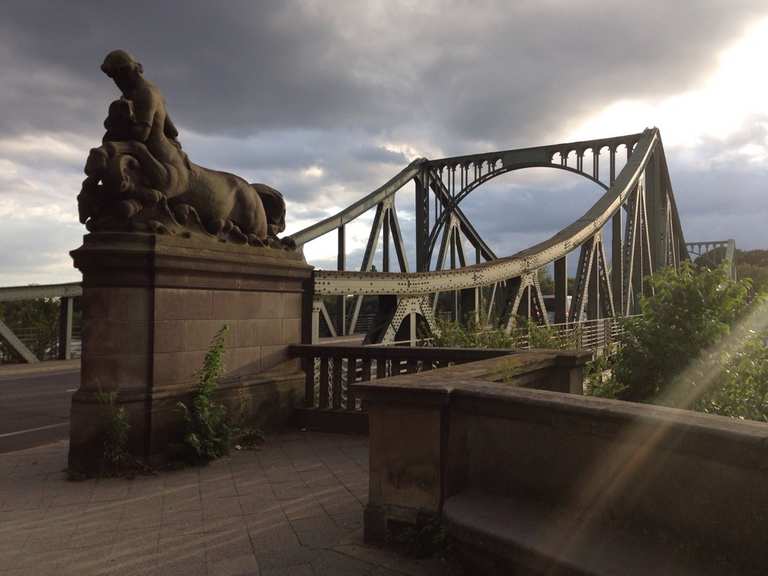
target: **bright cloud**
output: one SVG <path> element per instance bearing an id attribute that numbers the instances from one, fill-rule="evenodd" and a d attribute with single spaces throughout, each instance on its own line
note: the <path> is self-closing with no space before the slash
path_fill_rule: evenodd
<path id="1" fill-rule="evenodd" d="M 765 55 L 768 51 L 768 19 L 763 19 L 748 30 L 741 39 L 720 53 L 716 70 L 699 86 L 683 93 L 655 98 L 617 100 L 597 113 L 576 123 L 568 133 L 568 139 L 582 139 L 614 134 L 631 133 L 653 125 L 660 128 L 666 146 L 692 149 L 711 139 L 725 140 L 741 129 L 745 123 L 761 116 L 768 118 L 768 76 L 763 72 Z M 766 156 L 765 142 L 759 144 L 750 143 L 739 149 L 738 153 L 748 158 L 764 160 Z"/>

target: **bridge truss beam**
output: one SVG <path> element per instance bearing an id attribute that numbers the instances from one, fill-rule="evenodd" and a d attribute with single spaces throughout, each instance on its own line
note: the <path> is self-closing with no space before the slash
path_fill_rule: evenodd
<path id="1" fill-rule="evenodd" d="M 521 305 L 537 322 L 548 323 L 547 308 L 537 280 L 540 268 L 555 263 L 554 320 L 570 322 L 632 314 L 638 309 L 640 296 L 653 290 L 646 278 L 665 266 L 677 266 L 687 254 L 658 129 L 648 129 L 642 133 L 618 137 L 431 160 L 417 159 L 382 187 L 335 216 L 293 235 L 299 245 L 333 229 L 340 230 L 338 271 L 316 271 L 315 290 L 317 297 L 354 295 L 355 302 L 350 323 L 338 322 L 337 334 L 356 330 L 364 296 L 395 297 L 412 303 L 428 296 L 432 313 L 436 311 L 440 292 L 453 293 L 452 318 L 461 320 L 462 302 L 474 307 L 474 320 L 480 320 L 484 289 L 491 293 L 487 315 L 490 319 L 496 300 L 503 297 L 507 313 L 501 324 L 509 329 Z M 579 174 L 603 188 L 605 193 L 583 216 L 547 240 L 511 256 L 499 258 L 478 233 L 459 204 L 483 184 L 503 174 L 532 167 L 549 167 Z M 343 226 L 367 210 L 376 209 L 360 272 L 346 272 L 343 263 Z M 415 272 L 409 270 L 405 246 L 394 206 L 395 194 L 410 181 L 415 185 Z M 568 294 L 566 256 L 575 249 L 581 250 L 573 295 Z M 373 258 L 382 236 L 382 271 L 372 271 Z M 393 240 L 400 272 L 390 271 L 390 236 Z M 601 153 L 607 149 L 609 163 L 607 177 L 600 172 Z M 626 149 L 626 162 L 619 171 L 618 148 Z M 473 264 L 465 252 L 465 242 L 476 251 Z M 606 256 L 604 233 L 610 234 L 610 259 Z M 342 305 L 339 320 L 347 316 Z M 420 314 L 412 305 L 408 313 Z"/>

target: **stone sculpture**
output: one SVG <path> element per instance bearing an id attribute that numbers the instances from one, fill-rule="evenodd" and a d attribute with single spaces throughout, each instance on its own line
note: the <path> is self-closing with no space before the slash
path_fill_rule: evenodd
<path id="1" fill-rule="evenodd" d="M 281 193 L 265 184 L 252 184 L 235 175 L 208 169 L 191 163 L 178 140 L 178 132 L 168 114 L 164 98 L 156 86 L 144 78 L 142 65 L 125 51 L 117 50 L 107 55 L 100 69 L 115 82 L 123 95 L 110 104 L 102 145 L 91 150 L 85 166 L 86 177 L 78 198 L 79 218 L 89 231 L 140 231 L 165 234 L 204 235 L 226 241 L 291 248 L 289 239 L 279 240 L 276 235 L 284 230 L 285 204 Z"/>

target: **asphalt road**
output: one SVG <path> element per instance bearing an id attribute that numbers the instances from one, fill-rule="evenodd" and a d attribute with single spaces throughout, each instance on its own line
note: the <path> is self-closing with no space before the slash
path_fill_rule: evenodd
<path id="1" fill-rule="evenodd" d="M 70 369 L 13 374 L 0 374 L 0 454 L 32 447 L 67 438 L 69 433 L 69 417 L 71 397 L 79 385 L 80 377 L 79 369 Z"/>

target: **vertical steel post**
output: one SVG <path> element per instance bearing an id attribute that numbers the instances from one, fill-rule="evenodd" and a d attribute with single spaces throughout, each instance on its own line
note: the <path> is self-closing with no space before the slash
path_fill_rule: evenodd
<path id="1" fill-rule="evenodd" d="M 593 177 L 595 180 L 599 180 L 599 163 L 600 149 L 592 148 L 593 156 L 593 166 L 592 168 L 593 172 Z"/>
<path id="2" fill-rule="evenodd" d="M 337 319 L 336 323 L 338 334 L 342 336 L 346 335 L 346 295 L 337 296 Z M 338 241 L 337 264 L 337 271 L 343 271 L 346 269 L 345 248 L 345 225 L 342 224 L 338 229 Z"/>
<path id="3" fill-rule="evenodd" d="M 59 331 L 59 343 L 58 358 L 61 360 L 67 360 L 71 358 L 72 337 L 73 327 L 73 297 L 62 297 L 60 300 L 60 314 L 59 318 L 60 322 Z"/>
<path id="4" fill-rule="evenodd" d="M 587 308 L 587 318 L 594 321 L 600 317 L 600 308 L 599 301 L 601 297 L 599 290 L 599 260 L 597 256 L 601 241 L 600 237 L 596 236 L 593 240 L 593 245 L 592 249 L 593 253 L 591 260 L 591 266 L 588 271 L 589 277 L 588 285 Z"/>
<path id="5" fill-rule="evenodd" d="M 390 207 L 386 207 L 383 216 L 382 252 L 382 272 L 390 272 L 390 222 L 389 213 L 392 208 Z"/>
<path id="6" fill-rule="evenodd" d="M 475 323 L 479 328 L 481 321 L 480 313 L 481 307 L 481 287 L 475 287 L 474 292 L 474 311 Z M 475 264 L 479 264 L 481 261 L 481 255 L 479 247 L 475 247 Z"/>
<path id="7" fill-rule="evenodd" d="M 453 270 L 456 268 L 456 255 L 457 227 L 452 224 L 449 236 L 450 262 L 450 269 Z M 460 305 L 459 300 L 459 291 L 453 289 L 453 322 L 460 322 L 460 313 L 459 309 Z"/>
<path id="8" fill-rule="evenodd" d="M 420 272 L 429 270 L 428 253 L 429 231 L 429 171 L 426 169 L 421 172 L 421 175 L 414 180 L 415 184 L 415 204 L 416 252 L 416 271 Z"/>
<path id="9" fill-rule="evenodd" d="M 651 156 L 646 168 L 646 209 L 648 232 L 650 243 L 651 262 L 648 268 L 648 273 L 652 273 L 664 267 L 666 260 L 666 195 L 661 176 L 661 164 L 658 150 L 655 150 Z"/>
<path id="10" fill-rule="evenodd" d="M 622 314 L 624 310 L 623 299 L 623 260 L 622 237 L 622 207 L 619 208 L 612 218 L 611 266 L 611 290 L 615 309 L 618 314 Z M 616 174 L 616 147 L 610 147 L 610 168 L 609 177 L 611 186 L 615 182 Z"/>
<path id="11" fill-rule="evenodd" d="M 647 237 L 645 229 L 647 225 L 645 218 L 645 180 L 643 175 L 637 191 L 637 210 L 638 212 L 634 245 L 634 251 L 632 277 L 633 313 L 639 312 L 640 298 L 644 293 L 644 277 L 647 272 L 647 254 L 645 241 Z"/>
<path id="12" fill-rule="evenodd" d="M 567 305 L 567 276 L 566 255 L 554 261 L 554 283 L 555 305 L 555 324 L 561 324 L 566 323 L 568 314 Z"/>

